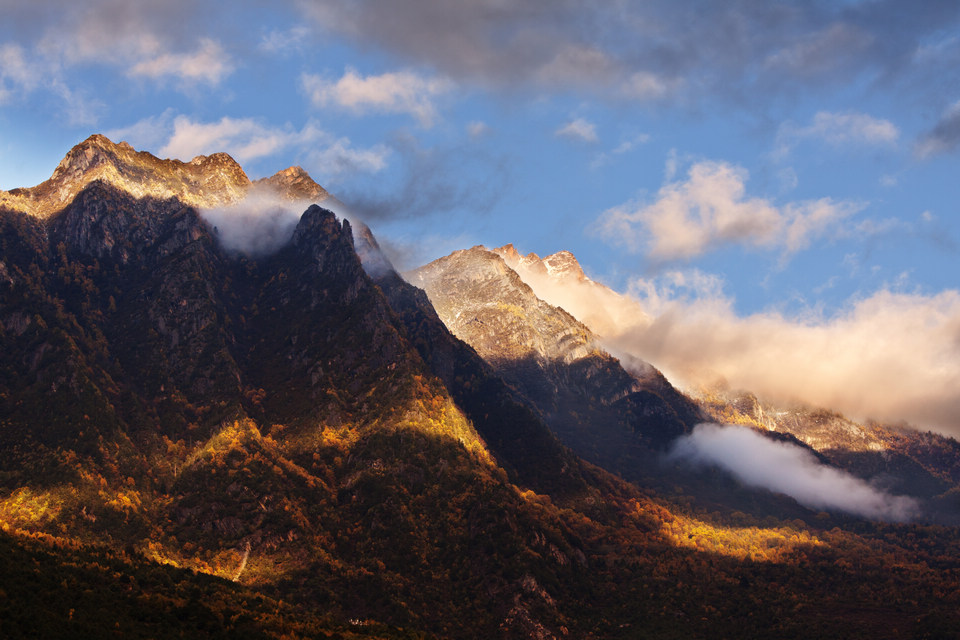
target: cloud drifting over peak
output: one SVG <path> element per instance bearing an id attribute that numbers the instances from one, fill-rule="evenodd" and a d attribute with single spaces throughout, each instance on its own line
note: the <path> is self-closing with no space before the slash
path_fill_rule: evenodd
<path id="1" fill-rule="evenodd" d="M 200 214 L 213 230 L 218 240 L 226 250 L 254 257 L 272 254 L 284 246 L 290 239 L 303 213 L 311 203 L 286 200 L 269 188 L 253 189 L 242 201 L 223 207 L 201 210 Z"/>
<path id="2" fill-rule="evenodd" d="M 774 441 L 746 427 L 729 425 L 700 424 L 690 434 L 679 438 L 672 447 L 671 456 L 675 459 L 684 459 L 695 463 L 716 465 L 730 473 L 745 484 L 788 495 L 807 508 L 839 510 L 869 518 L 900 522 L 912 520 L 920 514 L 919 504 L 910 497 L 890 495 L 847 473 L 820 463 L 809 451 L 792 444 Z"/>
<path id="3" fill-rule="evenodd" d="M 862 209 L 862 205 L 849 202 L 835 202 L 829 198 L 788 204 L 779 208 L 767 199 L 747 196 L 745 184 L 749 174 L 745 169 L 723 162 L 702 161 L 691 166 L 685 180 L 668 183 L 661 187 L 654 203 L 630 203 L 607 210 L 600 218 L 600 232 L 606 237 L 635 251 L 646 250 L 650 258 L 656 261 L 694 258 L 726 244 L 738 244 L 767 249 L 780 249 L 788 255 L 806 248 L 812 240 L 839 229 L 842 221 Z"/>
<path id="4" fill-rule="evenodd" d="M 837 410 L 854 419 L 907 423 L 960 437 L 960 290 L 946 290 L 934 295 L 883 290 L 849 302 L 842 310 L 829 317 L 813 314 L 790 316 L 773 310 L 738 316 L 719 276 L 695 270 L 669 271 L 650 279 L 635 278 L 625 294 L 618 294 L 592 281 L 558 281 L 517 268 L 518 272 L 539 297 L 570 312 L 601 336 L 612 352 L 642 359 L 661 369 L 674 383 L 694 390 L 719 384 L 752 392 L 771 403 L 788 404 L 796 402 Z"/>

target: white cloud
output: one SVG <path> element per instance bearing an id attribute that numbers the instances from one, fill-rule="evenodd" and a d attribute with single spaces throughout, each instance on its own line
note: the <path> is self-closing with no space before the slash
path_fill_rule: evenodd
<path id="1" fill-rule="evenodd" d="M 185 115 L 174 118 L 172 134 L 164 147 L 159 152 L 166 156 L 189 160 L 195 156 L 225 151 L 241 163 L 257 158 L 270 155 L 282 149 L 296 145 L 303 145 L 320 138 L 323 134 L 312 122 L 299 131 L 288 128 L 284 129 L 267 126 L 252 118 L 237 119 L 225 117 L 216 122 L 206 123 L 193 121 Z"/>
<path id="2" fill-rule="evenodd" d="M 589 143 L 593 143 L 598 142 L 598 138 L 595 124 L 592 123 L 582 118 L 578 118 L 561 127 L 555 131 L 555 135 L 573 140 L 576 140 Z"/>
<path id="3" fill-rule="evenodd" d="M 850 112 L 840 113 L 821 111 L 815 115 L 810 125 L 801 127 L 791 122 L 784 123 L 780 128 L 777 137 L 777 154 L 782 156 L 791 152 L 793 147 L 799 140 L 814 139 L 820 140 L 834 147 L 895 145 L 900 136 L 900 131 L 892 122 L 866 114 Z"/>
<path id="4" fill-rule="evenodd" d="M 315 177 L 327 183 L 336 181 L 346 175 L 361 173 L 376 173 L 386 168 L 391 151 L 387 146 L 380 144 L 367 148 L 355 148 L 347 137 L 336 137 L 320 128 L 315 122 L 310 121 L 301 128 L 271 126 L 253 118 L 234 118 L 226 117 L 214 122 L 200 122 L 183 115 L 175 115 L 171 108 L 160 115 L 146 118 L 130 126 L 108 131 L 107 136 L 115 140 L 126 140 L 137 148 L 158 149 L 157 154 L 187 161 L 198 155 L 225 152 L 242 164 L 254 160 L 293 150 Z"/>
<path id="5" fill-rule="evenodd" d="M 591 169 L 597 169 L 609 163 L 617 156 L 629 153 L 639 146 L 647 143 L 650 139 L 650 135 L 644 133 L 622 141 L 617 147 L 607 152 L 598 153 L 591 162 Z"/>
<path id="6" fill-rule="evenodd" d="M 170 138 L 173 132 L 173 123 L 176 116 L 174 108 L 168 108 L 160 115 L 146 117 L 128 126 L 113 129 L 103 132 L 110 139 L 116 141 L 126 141 L 138 149 L 155 150 L 164 146 Z"/>
<path id="7" fill-rule="evenodd" d="M 198 49 L 192 53 L 164 53 L 138 62 L 129 69 L 129 74 L 133 76 L 143 76 L 155 79 L 172 76 L 186 83 L 205 83 L 216 86 L 233 71 L 233 65 L 229 57 L 218 42 L 203 38 Z"/>
<path id="8" fill-rule="evenodd" d="M 472 121 L 467 124 L 467 132 L 471 138 L 479 138 L 489 134 L 491 131 L 491 127 L 486 123 L 482 121 Z"/>
<path id="9" fill-rule="evenodd" d="M 429 78 L 407 71 L 385 73 L 381 75 L 363 77 L 352 69 L 348 69 L 337 82 L 331 82 L 317 75 L 305 74 L 301 77 L 302 85 L 314 106 L 323 107 L 332 104 L 358 114 L 370 112 L 393 113 L 405 113 L 415 117 L 424 128 L 432 127 L 438 115 L 435 100 L 440 96 L 452 90 L 453 86 L 450 81 L 440 78 Z"/>
<path id="10" fill-rule="evenodd" d="M 670 454 L 675 458 L 685 459 L 696 463 L 717 465 L 733 475 L 746 485 L 764 488 L 790 496 L 810 509 L 837 509 L 869 518 L 895 521 L 908 521 L 918 516 L 920 511 L 918 503 L 912 498 L 887 494 L 864 481 L 841 470 L 822 464 L 808 451 L 796 445 L 772 440 L 746 427 L 729 425 L 701 424 L 696 427 L 691 434 L 681 437 L 674 444 Z"/>
<path id="11" fill-rule="evenodd" d="M 589 281 L 559 281 L 514 267 L 540 298 L 567 310 L 603 338 L 612 352 L 642 359 L 661 369 L 673 383 L 693 389 L 723 383 L 734 389 L 746 389 L 773 403 L 788 404 L 797 401 L 842 412 L 851 418 L 910 423 L 960 438 L 960 290 L 946 290 L 936 294 L 904 293 L 902 281 L 867 296 L 850 300 L 842 310 L 828 317 L 813 311 L 792 315 L 771 311 L 741 316 L 735 310 L 735 301 L 725 294 L 723 278 L 697 270 L 668 271 L 654 278 L 635 278 L 623 295 Z M 861 267 L 855 254 L 844 259 L 854 275 Z"/>
<path id="12" fill-rule="evenodd" d="M 667 183 L 659 190 L 656 201 L 650 204 L 630 203 L 609 209 L 601 217 L 601 232 L 608 237 L 635 250 L 646 249 L 650 258 L 656 260 L 689 259 L 726 244 L 739 244 L 770 249 L 780 248 L 787 254 L 803 249 L 814 239 L 838 227 L 841 221 L 861 209 L 862 205 L 825 199 L 792 203 L 779 208 L 767 199 L 746 196 L 745 185 L 748 175 L 746 170 L 727 163 L 703 161 L 692 165 L 685 181 Z"/>
<path id="13" fill-rule="evenodd" d="M 344 176 L 354 175 L 358 173 L 376 173 L 384 169 L 387 165 L 387 159 L 391 152 L 389 148 L 380 144 L 364 149 L 359 149 L 352 147 L 349 138 L 339 138 L 308 152 L 309 163 L 320 176 L 324 176 L 326 180 L 334 182 Z"/>
<path id="14" fill-rule="evenodd" d="M 303 213 L 310 203 L 306 202 L 293 202 L 284 199 L 268 189 L 252 189 L 241 201 L 222 207 L 200 210 L 201 215 L 214 231 L 217 238 L 224 248 L 251 256 L 269 255 L 283 247 L 290 239 Z"/>
<path id="15" fill-rule="evenodd" d="M 676 91 L 682 83 L 676 80 L 667 80 L 662 77 L 647 71 L 638 71 L 631 74 L 620 87 L 620 93 L 625 97 L 637 100 L 648 101 L 662 98 Z"/>
<path id="16" fill-rule="evenodd" d="M 310 29 L 302 25 L 298 25 L 286 30 L 272 30 L 263 36 L 258 47 L 259 50 L 269 54 L 284 55 L 300 52 L 305 46 L 311 33 Z"/>
<path id="17" fill-rule="evenodd" d="M 89 97 L 85 92 L 74 89 L 65 81 L 62 67 L 57 60 L 34 55 L 17 44 L 8 43 L 0 47 L 0 106 L 17 98 L 23 98 L 38 90 L 46 90 L 59 98 L 63 105 L 61 117 L 72 125 L 79 126 L 88 126 L 96 123 L 103 104 L 98 99 Z"/>
<path id="18" fill-rule="evenodd" d="M 838 410 L 856 419 L 901 420 L 960 436 L 960 307 L 960 292 L 949 290 L 930 296 L 881 290 L 867 298 L 855 300 L 833 317 L 788 317 L 772 311 L 741 317 L 733 311 L 733 301 L 723 295 L 718 287 L 711 292 L 686 290 L 662 279 L 634 281 L 631 291 L 634 298 L 653 318 L 652 322 L 621 323 L 616 332 L 607 333 L 616 348 L 652 362 L 680 383 L 693 386 L 710 385 L 722 380 L 736 389 L 746 389 L 772 401 L 786 403 L 797 401 Z"/>
<path id="19" fill-rule="evenodd" d="M 9 43 L 0 46 L 0 104 L 5 93 L 8 97 L 15 90 L 28 92 L 34 89 L 43 76 L 40 67 L 28 60 L 22 47 Z"/>

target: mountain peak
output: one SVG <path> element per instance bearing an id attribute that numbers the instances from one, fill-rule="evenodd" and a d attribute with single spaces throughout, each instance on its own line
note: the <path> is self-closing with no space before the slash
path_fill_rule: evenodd
<path id="1" fill-rule="evenodd" d="M 574 278 L 578 280 L 585 280 L 586 277 L 579 262 L 571 252 L 563 250 L 543 258 L 542 262 L 546 268 L 547 272 L 551 275 L 558 278 Z"/>
<path id="2" fill-rule="evenodd" d="M 292 166 L 280 171 L 271 176 L 255 181 L 255 185 L 265 185 L 271 187 L 280 193 L 286 198 L 292 200 L 304 200 L 316 203 L 328 200 L 331 196 L 327 191 L 312 179 L 308 172 L 299 166 Z"/>
<path id="3" fill-rule="evenodd" d="M 136 150 L 126 142 L 115 143 L 102 134 L 94 134 L 72 148 L 65 156 L 48 180 L 34 187 L 14 189 L 8 192 L 0 191 L 0 207 L 23 212 L 36 217 L 46 219 L 63 209 L 77 194 L 94 181 L 100 180 L 123 190 L 138 198 L 151 197 L 159 199 L 177 198 L 186 205 L 202 208 L 221 206 L 241 200 L 252 183 L 237 162 L 226 153 L 216 153 L 209 156 L 197 156 L 188 163 L 170 159 L 160 159 L 150 153 Z"/>

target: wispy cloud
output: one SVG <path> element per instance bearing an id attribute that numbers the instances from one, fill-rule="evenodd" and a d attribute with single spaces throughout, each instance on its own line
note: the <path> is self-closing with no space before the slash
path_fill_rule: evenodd
<path id="1" fill-rule="evenodd" d="M 224 117 L 215 122 L 197 122 L 184 115 L 174 118 L 172 134 L 160 153 L 166 156 L 188 160 L 197 155 L 219 152 L 226 152 L 242 163 L 257 158 L 274 154 L 281 149 L 315 141 L 324 133 L 311 123 L 299 130 L 270 127 L 253 118 L 237 118 Z"/>
<path id="2" fill-rule="evenodd" d="M 562 126 L 555 131 L 556 136 L 588 143 L 594 143 L 599 141 L 596 129 L 596 125 L 582 118 L 578 118 Z"/>
<path id="3" fill-rule="evenodd" d="M 808 508 L 840 510 L 869 518 L 901 522 L 911 520 L 920 514 L 919 504 L 911 497 L 891 495 L 848 473 L 821 463 L 808 451 L 796 445 L 772 440 L 746 427 L 728 425 L 700 424 L 691 433 L 676 440 L 671 451 L 672 457 L 702 464 L 716 465 L 730 473 L 746 485 L 763 488 L 790 496 Z"/>
<path id="4" fill-rule="evenodd" d="M 921 137 L 917 142 L 914 149 L 917 156 L 924 158 L 953 151 L 960 145 L 960 100 L 945 110 L 934 127 Z"/>
<path id="5" fill-rule="evenodd" d="M 630 153 L 640 146 L 648 143 L 651 135 L 643 133 L 632 137 L 623 141 L 611 150 L 599 153 L 595 156 L 590 165 L 592 169 L 597 169 L 611 162 L 615 157 Z"/>
<path id="6" fill-rule="evenodd" d="M 162 114 L 144 119 L 129 126 L 108 131 L 107 135 L 112 139 L 129 141 L 138 148 L 157 149 L 160 155 L 187 161 L 198 155 L 225 152 L 241 163 L 290 152 L 299 158 L 316 178 L 328 184 L 336 182 L 344 176 L 379 172 L 386 168 L 391 151 L 387 145 L 379 144 L 364 148 L 355 147 L 348 137 L 335 136 L 319 127 L 317 123 L 310 121 L 298 129 L 291 126 L 275 126 L 254 118 L 235 118 L 225 117 L 213 122 L 196 121 L 169 109 Z"/>
<path id="7" fill-rule="evenodd" d="M 257 49 L 265 53 L 279 55 L 286 55 L 301 52 L 307 45 L 311 30 L 303 25 L 297 25 L 286 30 L 274 29 L 263 35 Z"/>
<path id="8" fill-rule="evenodd" d="M 467 124 L 466 130 L 469 136 L 474 139 L 482 137 L 488 134 L 492 131 L 491 127 L 486 123 L 482 121 L 472 121 Z"/>
<path id="9" fill-rule="evenodd" d="M 800 126 L 793 122 L 784 122 L 777 133 L 776 147 L 776 155 L 780 157 L 788 155 L 798 143 L 804 140 L 817 140 L 836 148 L 890 146 L 895 145 L 900 138 L 900 131 L 892 122 L 863 113 L 834 113 L 826 111 L 820 111 L 813 117 L 813 121 L 808 126 Z"/>
<path id="10" fill-rule="evenodd" d="M 481 215 L 492 207 L 501 197 L 507 180 L 503 159 L 487 153 L 474 144 L 434 147 L 424 147 L 413 137 L 402 135 L 395 138 L 390 145 L 396 170 L 375 185 L 356 181 L 338 196 L 348 207 L 351 213 L 368 222 L 433 216 L 453 212 L 464 212 L 465 218 Z"/>
<path id="11" fill-rule="evenodd" d="M 778 155 L 785 155 L 790 152 L 796 143 L 805 139 L 820 140 L 833 147 L 865 146 L 888 146 L 896 144 L 900 136 L 900 131 L 892 122 L 866 114 L 853 112 L 839 113 L 821 111 L 816 114 L 808 126 L 799 126 L 792 122 L 781 124 L 777 137 Z"/>
<path id="12" fill-rule="evenodd" d="M 600 218 L 601 234 L 636 251 L 645 250 L 653 261 L 693 258 L 727 244 L 737 244 L 768 249 L 779 249 L 788 255 L 806 248 L 812 240 L 838 228 L 842 221 L 863 208 L 859 203 L 837 202 L 826 198 L 777 206 L 768 199 L 747 196 L 745 185 L 748 175 L 746 170 L 728 163 L 704 161 L 691 165 L 685 181 L 665 183 L 652 203 L 630 203 L 607 210 Z"/>
<path id="13" fill-rule="evenodd" d="M 380 113 L 402 113 L 411 115 L 425 128 L 431 128 L 438 116 L 436 98 L 453 90 L 453 84 L 446 79 L 435 77 L 425 77 L 409 71 L 392 72 L 379 75 L 363 76 L 353 69 L 348 69 L 340 79 L 331 81 L 319 75 L 305 74 L 301 77 L 302 85 L 314 106 L 319 107 L 334 105 L 358 115 L 371 112 Z"/>
<path id="14" fill-rule="evenodd" d="M 234 70 L 234 65 L 219 43 L 209 39 L 202 39 L 196 51 L 188 53 L 164 53 L 142 60 L 131 67 L 128 72 L 132 76 L 139 76 L 157 79 L 172 77 L 188 84 L 201 83 L 217 85 Z"/>

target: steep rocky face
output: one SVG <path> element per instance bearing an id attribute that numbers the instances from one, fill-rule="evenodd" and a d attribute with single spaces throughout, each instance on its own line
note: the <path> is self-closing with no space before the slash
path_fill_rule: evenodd
<path id="1" fill-rule="evenodd" d="M 286 200 L 319 204 L 324 203 L 331 199 L 330 194 L 313 180 L 306 171 L 298 166 L 294 166 L 278 172 L 272 176 L 255 181 L 252 185 L 266 187 L 278 193 Z"/>
<path id="2" fill-rule="evenodd" d="M 500 256 L 480 246 L 439 259 L 407 275 L 413 284 L 423 287 L 444 323 L 453 333 L 475 348 L 486 361 L 538 409 L 563 441 L 590 460 L 627 475 L 650 450 L 662 447 L 703 418 L 694 405 L 671 387 L 651 366 L 642 378 L 628 374 L 612 356 L 605 352 L 592 332 L 565 311 L 541 301 Z M 553 264 L 571 267 L 561 256 Z"/>
<path id="3" fill-rule="evenodd" d="M 358 250 L 365 268 L 387 297 L 412 343 L 433 374 L 444 382 L 458 404 L 475 425 L 498 460 L 518 482 L 563 500 L 572 500 L 582 505 L 595 499 L 595 491 L 584 477 L 585 471 L 574 455 L 562 446 L 545 426 L 528 400 L 511 389 L 471 346 L 452 335 L 441 320 L 424 291 L 406 282 L 392 267 L 381 251 L 369 228 L 361 224 L 358 230 Z"/>
<path id="4" fill-rule="evenodd" d="M 583 539 L 569 523 L 514 486 L 551 494 L 562 504 L 604 514 L 603 491 L 617 482 L 583 466 L 469 349 L 449 334 L 422 299 L 403 302 L 422 293 L 397 279 L 394 287 L 374 281 L 363 268 L 350 224 L 314 205 L 306 210 L 287 245 L 274 254 L 254 259 L 224 252 L 212 227 L 178 198 L 137 198 L 110 179 L 92 180 L 47 218 L 0 207 L 0 512 L 4 525 L 98 542 L 229 578 L 241 570 L 245 582 L 322 605 L 339 618 L 382 619 L 455 638 L 472 634 L 557 637 L 579 597 L 568 587 L 584 569 Z M 311 188 L 304 173 L 291 170 L 272 181 L 271 188 L 290 186 L 292 201 Z"/>

